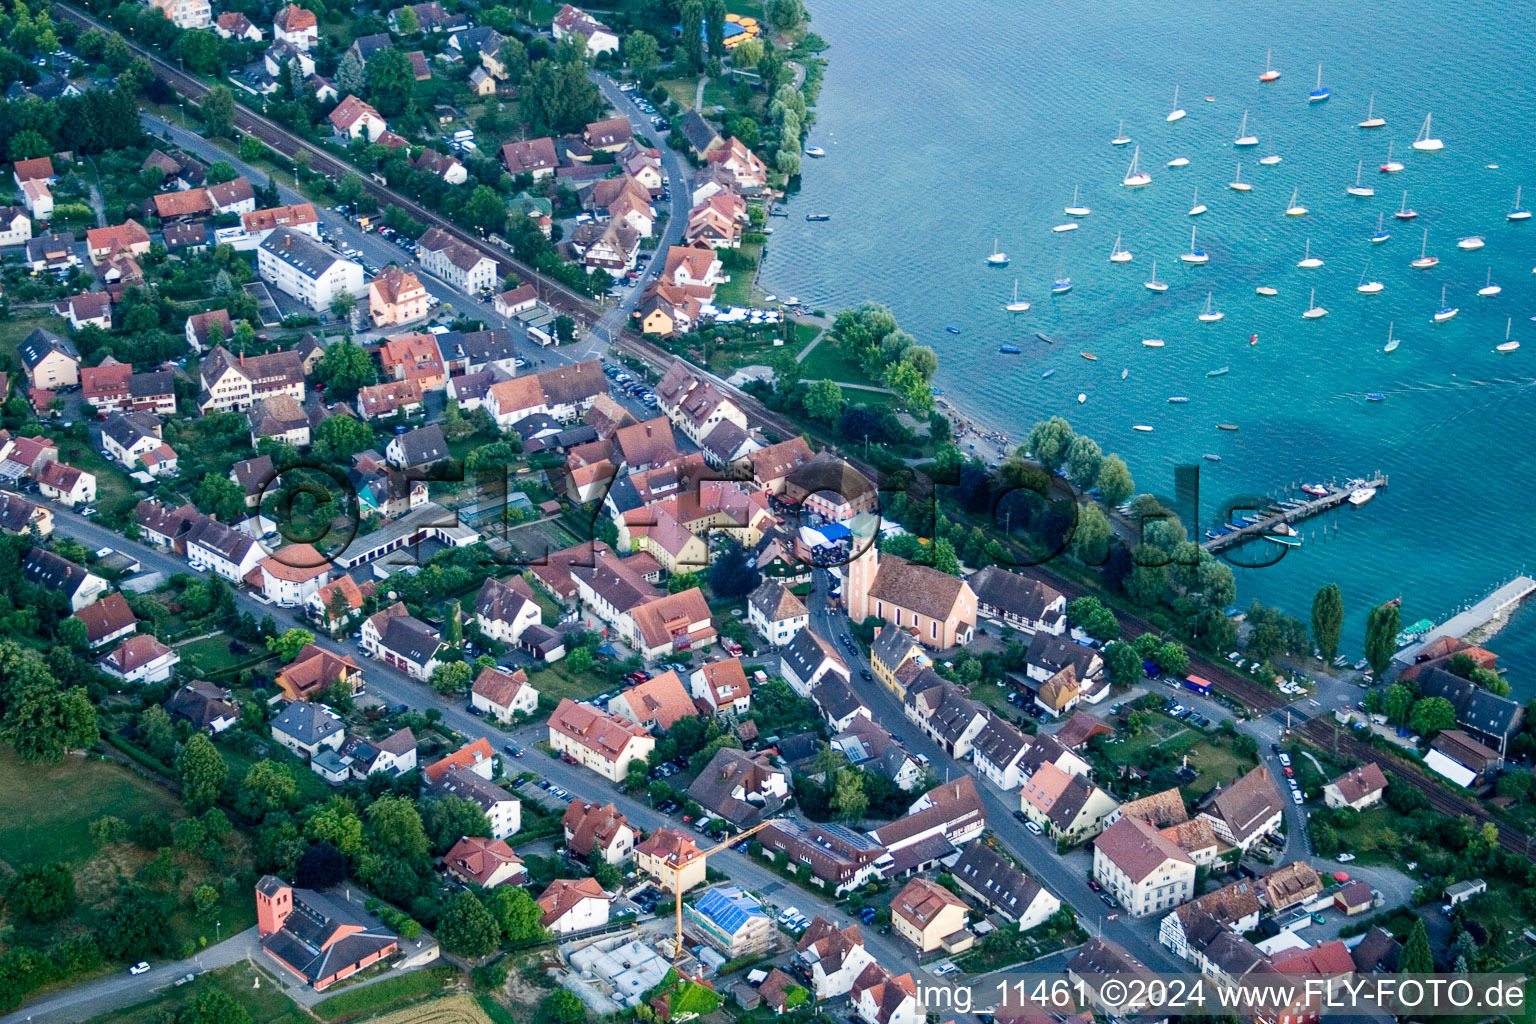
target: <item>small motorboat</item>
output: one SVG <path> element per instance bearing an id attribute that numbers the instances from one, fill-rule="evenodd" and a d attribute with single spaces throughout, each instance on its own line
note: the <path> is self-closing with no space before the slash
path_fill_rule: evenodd
<path id="1" fill-rule="evenodd" d="M 1053 232 L 1062 233 L 1078 230 L 1079 226 L 1077 222 L 1068 222 L 1061 224 L 1052 227 Z"/>
<path id="2" fill-rule="evenodd" d="M 1045 371 L 1041 374 L 1042 379 L 1047 379 L 1056 373 L 1056 368 L 1052 368 Z"/>
<path id="3" fill-rule="evenodd" d="M 1187 157 L 1180 156 L 1174 158 L 1167 163 L 1167 167 L 1173 169 L 1179 169 L 1188 166 L 1190 162 Z"/>
<path id="4" fill-rule="evenodd" d="M 1189 402 L 1189 398 L 1184 396 L 1174 396 L 1167 399 L 1169 404 L 1186 404 Z"/>
<path id="5" fill-rule="evenodd" d="M 1086 393 L 1078 393 L 1077 400 L 1079 404 L 1083 404 L 1087 401 L 1087 397 Z"/>
<path id="6" fill-rule="evenodd" d="M 1325 496 L 1329 494 L 1328 488 L 1324 486 L 1316 484 L 1305 484 L 1300 489 L 1305 493 L 1317 497 Z"/>
<path id="7" fill-rule="evenodd" d="M 1238 424 L 1217 424 L 1217 428 L 1224 431 L 1235 432 L 1239 430 Z"/>
<path id="8" fill-rule="evenodd" d="M 1255 290 L 1257 295 L 1266 296 L 1274 296 L 1278 294 L 1277 289 L 1269 286 L 1257 286 Z"/>
<path id="9" fill-rule="evenodd" d="M 1127 368 L 1122 369 L 1121 378 L 1123 380 L 1127 379 L 1129 374 L 1129 369 Z"/>
<path id="10" fill-rule="evenodd" d="M 1365 487 L 1355 489 L 1350 492 L 1348 500 L 1351 505 L 1357 507 L 1366 503 L 1373 499 L 1377 493 L 1375 488 Z"/>
<path id="11" fill-rule="evenodd" d="M 999 346 L 999 352 L 1003 354 L 1018 354 L 1022 351 L 1018 346 L 1009 344 L 1003 344 Z"/>
<path id="12" fill-rule="evenodd" d="M 1134 425 L 1132 429 L 1141 432 L 1153 432 L 1154 427 L 1150 425 L 1143 425 L 1140 424 Z"/>
<path id="13" fill-rule="evenodd" d="M 1081 357 L 1090 361 L 1097 361 L 1098 357 L 1095 355 L 1085 351 L 1080 353 Z"/>
<path id="14" fill-rule="evenodd" d="M 1250 346 L 1258 344 L 1259 337 L 1257 333 L 1252 333 L 1249 338 L 1248 343 Z"/>
<path id="15" fill-rule="evenodd" d="M 1161 348 L 1165 346 L 1164 340 L 1160 339 L 1143 339 L 1141 343 L 1144 347 L 1153 348 Z"/>
<path id="16" fill-rule="evenodd" d="M 1485 244 L 1485 239 L 1481 236 L 1470 236 L 1458 240 L 1457 247 L 1464 251 L 1474 251 L 1483 248 Z"/>
<path id="17" fill-rule="evenodd" d="M 804 151 L 806 155 L 815 158 L 820 158 L 825 156 L 826 152 L 823 148 L 814 145 L 806 146 Z"/>
<path id="18" fill-rule="evenodd" d="M 1230 367 L 1226 366 L 1211 370 L 1206 373 L 1206 378 L 1211 378 L 1224 376 L 1230 372 Z"/>
<path id="19" fill-rule="evenodd" d="M 1050 344 L 1054 343 L 1052 338 L 1045 334 L 1040 332 L 1036 332 L 1037 339 L 1045 343 Z"/>
<path id="20" fill-rule="evenodd" d="M 1298 539 L 1267 534 L 1259 534 L 1266 540 L 1285 547 L 1292 548 L 1301 546 L 1302 541 Z"/>
<path id="21" fill-rule="evenodd" d="M 1372 393 L 1367 393 L 1365 397 L 1368 402 L 1384 402 L 1384 393 L 1374 392 Z"/>
<path id="22" fill-rule="evenodd" d="M 960 334 L 962 329 L 957 326 L 951 325 L 947 325 L 945 328 L 946 331 L 953 334 Z"/>
<path id="23" fill-rule="evenodd" d="M 1070 278 L 1061 278 L 1053 281 L 1050 291 L 1052 295 L 1061 295 L 1070 292 L 1073 286 L 1072 282 Z"/>
<path id="24" fill-rule="evenodd" d="M 1265 166 L 1270 166 L 1277 165 L 1282 162 L 1282 158 L 1277 154 L 1272 154 L 1264 157 L 1260 158 L 1259 163 Z"/>
<path id="25" fill-rule="evenodd" d="M 810 213 L 805 216 L 806 221 L 813 222 L 824 222 L 831 220 L 831 215 L 823 213 Z"/>
<path id="26" fill-rule="evenodd" d="M 1221 461 L 1221 456 L 1214 454 L 1203 454 L 1202 458 L 1208 461 L 1217 462 Z"/>

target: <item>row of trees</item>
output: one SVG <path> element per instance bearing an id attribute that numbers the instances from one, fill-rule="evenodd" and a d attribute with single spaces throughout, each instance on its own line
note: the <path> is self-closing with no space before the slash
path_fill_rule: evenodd
<path id="1" fill-rule="evenodd" d="M 918 345 L 911 335 L 899 329 L 895 316 L 888 308 L 877 304 L 867 303 L 838 313 L 830 330 L 832 339 L 842 353 L 857 360 L 870 378 L 881 381 L 896 392 L 908 409 L 918 415 L 926 415 L 933 407 L 930 383 L 939 365 L 933 348 Z M 819 402 L 815 410 L 807 400 L 807 413 L 830 422 L 842 412 L 841 407 Z M 803 111 L 803 96 L 791 90 Z"/>

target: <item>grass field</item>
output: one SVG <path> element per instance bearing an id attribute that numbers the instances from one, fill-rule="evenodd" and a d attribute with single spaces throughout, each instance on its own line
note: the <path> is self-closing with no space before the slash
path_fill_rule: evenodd
<path id="1" fill-rule="evenodd" d="M 1195 780 L 1181 788 L 1188 797 L 1206 793 L 1218 784 L 1226 786 L 1255 766 L 1250 759 L 1237 757 L 1229 745 L 1219 746 L 1206 739 L 1183 752 L 1188 754 L 1189 763 L 1199 774 Z"/>
<path id="2" fill-rule="evenodd" d="M 173 795 L 115 763 L 89 757 L 69 757 L 57 765 L 22 764 L 8 750 L 0 756 L 0 791 L 6 794 L 4 815 L 0 815 L 0 857 L 14 868 L 30 863 L 62 861 L 77 864 L 89 859 L 95 848 L 87 830 L 91 820 L 110 813 L 131 823 L 150 815 L 169 819 L 182 817 L 180 803 Z"/>
<path id="3" fill-rule="evenodd" d="M 341 993 L 321 1001 L 312 1008 L 320 1019 L 328 1021 L 348 1021 L 421 999 L 440 991 L 458 976 L 458 971 L 449 967 L 440 967 L 405 974 Z"/>
<path id="4" fill-rule="evenodd" d="M 746 242 L 739 247 L 738 252 L 752 260 L 752 268 L 735 270 L 730 271 L 731 281 L 718 286 L 714 305 L 723 309 L 729 306 L 743 306 L 750 305 L 757 268 L 760 264 L 763 244 L 758 242 Z"/>
<path id="5" fill-rule="evenodd" d="M 537 674 L 532 680 L 539 691 L 556 701 L 565 698 L 584 700 L 603 692 L 608 688 L 603 676 L 594 671 L 579 674 L 568 671 L 566 662 L 563 658 Z"/>
<path id="6" fill-rule="evenodd" d="M 230 638 L 225 634 L 221 634 L 197 640 L 176 648 L 184 663 L 200 678 L 209 678 L 216 673 L 224 673 L 258 665 L 268 660 L 272 657 L 263 647 L 252 647 L 248 653 L 241 655 L 232 654 L 228 649 Z"/>
<path id="7" fill-rule="evenodd" d="M 110 462 L 87 443 L 65 438 L 60 440 L 60 455 L 63 462 L 92 474 L 96 477 L 97 489 L 96 507 L 107 515 L 129 513 L 138 501 L 137 486 L 117 464 Z"/>
<path id="8" fill-rule="evenodd" d="M 16 319 L 0 324 L 0 350 L 16 356 L 15 365 L 21 365 L 20 357 L 16 355 L 18 346 L 34 329 L 41 328 L 63 335 L 68 334 L 68 324 L 63 318 L 52 316 L 33 316 L 23 319 Z"/>
<path id="9" fill-rule="evenodd" d="M 802 379 L 809 381 L 828 379 L 841 382 L 882 386 L 881 382 L 871 379 L 856 360 L 839 350 L 832 338 L 824 338 L 800 365 Z M 858 399 L 862 400 L 867 396 L 860 394 Z"/>
<path id="10" fill-rule="evenodd" d="M 168 1019 L 175 1019 L 175 1014 L 195 996 L 211 989 L 222 990 L 237 1000 L 250 1016 L 252 1024 L 301 1024 L 310 1020 L 268 972 L 260 970 L 249 963 L 242 963 L 208 972 L 186 986 L 166 988 L 158 998 L 132 1007 L 95 1018 L 91 1024 L 155 1024 Z M 261 983 L 259 988 L 253 986 L 258 977 Z"/>

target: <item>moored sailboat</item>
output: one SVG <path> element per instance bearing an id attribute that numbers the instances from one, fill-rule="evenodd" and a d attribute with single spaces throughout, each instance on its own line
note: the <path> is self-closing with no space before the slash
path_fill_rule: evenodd
<path id="1" fill-rule="evenodd" d="M 1393 323 L 1389 321 L 1389 336 L 1383 350 L 1384 353 L 1390 353 L 1396 350 L 1400 343 L 1400 339 L 1395 338 L 1393 334 Z"/>
<path id="2" fill-rule="evenodd" d="M 1229 184 L 1229 188 L 1237 191 L 1244 192 L 1251 191 L 1252 185 L 1241 180 L 1241 164 L 1240 160 L 1237 164 L 1235 180 Z"/>
<path id="3" fill-rule="evenodd" d="M 1239 133 L 1234 141 L 1234 145 L 1240 147 L 1245 147 L 1257 145 L 1259 140 L 1257 136 L 1249 134 L 1247 130 L 1248 111 L 1245 109 Z"/>
<path id="4" fill-rule="evenodd" d="M 1389 142 L 1389 150 L 1387 159 L 1384 163 L 1380 165 L 1380 171 L 1384 173 L 1396 173 L 1404 170 L 1404 165 L 1393 157 L 1393 143 Z"/>
<path id="5" fill-rule="evenodd" d="M 1278 80 L 1281 76 L 1281 72 L 1272 68 L 1271 63 L 1271 51 L 1266 50 L 1266 67 L 1259 77 L 1259 81 L 1263 83 L 1268 83 Z"/>
<path id="6" fill-rule="evenodd" d="M 1224 313 L 1213 309 L 1213 293 L 1208 293 L 1208 299 L 1205 308 L 1196 318 L 1201 322 L 1216 322 L 1220 320 L 1224 317 Z"/>
<path id="7" fill-rule="evenodd" d="M 1166 121 L 1173 122 L 1183 119 L 1188 112 L 1178 106 L 1178 87 L 1176 86 L 1174 95 L 1173 108 L 1170 113 L 1166 116 Z"/>
<path id="8" fill-rule="evenodd" d="M 1190 245 L 1191 251 L 1180 256 L 1180 260 L 1188 264 L 1203 264 L 1207 263 L 1209 259 L 1208 254 L 1196 247 L 1195 240 L 1197 229 L 1192 227 L 1191 241 Z"/>
<path id="9" fill-rule="evenodd" d="M 1122 182 L 1123 186 L 1130 188 L 1148 185 L 1151 180 L 1151 175 L 1139 169 L 1139 146 L 1133 151 L 1133 159 Z"/>
<path id="10" fill-rule="evenodd" d="M 1327 314 L 1327 309 L 1317 305 L 1315 301 L 1315 287 L 1311 292 L 1310 304 L 1308 309 L 1303 312 L 1302 317 L 1309 319 L 1315 319 L 1323 317 Z"/>
<path id="11" fill-rule="evenodd" d="M 1431 120 L 1432 114 L 1427 114 L 1425 121 L 1416 139 L 1412 145 L 1415 150 L 1424 151 L 1438 151 L 1444 148 L 1443 140 L 1431 136 Z"/>
<path id="12" fill-rule="evenodd" d="M 1448 306 L 1446 302 L 1446 286 L 1442 286 L 1442 298 L 1440 307 L 1433 316 L 1433 322 L 1437 323 L 1446 321 L 1456 316 L 1459 311 L 1458 308 Z"/>
<path id="13" fill-rule="evenodd" d="M 1157 279 L 1156 274 L 1156 260 L 1154 256 L 1152 266 L 1151 275 L 1148 280 L 1144 283 L 1144 287 L 1153 292 L 1162 293 L 1168 291 L 1168 284 Z"/>
<path id="14" fill-rule="evenodd" d="M 1361 175 L 1363 172 L 1363 159 L 1357 166 L 1357 178 L 1354 184 L 1346 188 L 1347 195 L 1358 197 L 1371 197 L 1375 195 L 1375 191 L 1373 187 L 1365 186 L 1361 183 Z"/>
<path id="15" fill-rule="evenodd" d="M 1315 88 L 1310 92 L 1308 97 L 1309 103 L 1317 103 L 1327 100 L 1331 95 L 1331 90 L 1323 87 L 1321 79 L 1322 75 L 1322 65 L 1319 63 Z"/>
<path id="16" fill-rule="evenodd" d="M 1386 123 L 1384 118 L 1379 117 L 1374 114 L 1374 94 L 1372 92 L 1369 105 L 1367 118 L 1358 123 L 1358 127 L 1366 129 L 1371 129 L 1383 127 Z"/>
<path id="17" fill-rule="evenodd" d="M 1427 229 L 1425 229 L 1421 246 L 1421 256 L 1411 261 L 1410 266 L 1415 269 L 1428 269 L 1438 265 L 1439 261 L 1438 257 L 1427 256 Z"/>
<path id="18" fill-rule="evenodd" d="M 1486 282 L 1484 287 L 1478 290 L 1477 294 L 1481 297 L 1491 297 L 1496 296 L 1501 293 L 1502 287 L 1498 285 L 1493 285 L 1491 281 L 1491 267 L 1489 267 Z"/>

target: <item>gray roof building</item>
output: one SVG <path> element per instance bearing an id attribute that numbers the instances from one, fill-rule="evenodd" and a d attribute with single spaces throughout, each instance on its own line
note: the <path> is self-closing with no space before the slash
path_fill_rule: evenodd
<path id="1" fill-rule="evenodd" d="M 344 730 L 343 723 L 339 716 L 325 705 L 304 701 L 293 701 L 270 724 L 274 732 L 281 732 L 303 746 L 313 746 Z"/>

